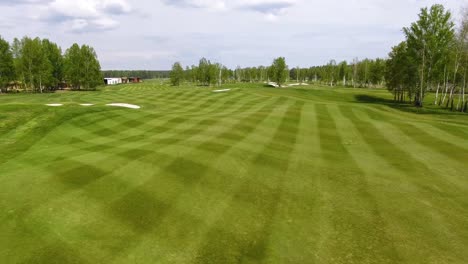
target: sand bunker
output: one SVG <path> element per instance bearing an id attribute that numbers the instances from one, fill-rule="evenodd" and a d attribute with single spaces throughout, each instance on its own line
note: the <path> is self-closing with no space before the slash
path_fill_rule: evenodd
<path id="1" fill-rule="evenodd" d="M 306 86 L 309 84 L 305 83 L 293 83 L 295 84 L 291 84 L 287 85 L 290 87 L 297 86 Z"/>
<path id="2" fill-rule="evenodd" d="M 93 106 L 95 104 L 79 104 L 82 106 Z"/>
<path id="3" fill-rule="evenodd" d="M 107 106 L 123 107 L 127 108 L 136 109 L 140 109 L 141 107 L 137 105 L 135 105 L 124 103 L 110 103 L 112 104 L 107 104 Z"/>
<path id="4" fill-rule="evenodd" d="M 213 90 L 213 92 L 226 92 L 232 90 L 230 89 L 224 89 L 220 90 Z"/>
<path id="5" fill-rule="evenodd" d="M 63 104 L 46 104 L 46 106 L 50 106 L 55 107 L 63 106 Z"/>

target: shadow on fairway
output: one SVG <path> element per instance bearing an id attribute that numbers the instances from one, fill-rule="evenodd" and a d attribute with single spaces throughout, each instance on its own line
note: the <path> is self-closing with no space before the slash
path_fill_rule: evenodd
<path id="1" fill-rule="evenodd" d="M 435 105 L 426 103 L 426 107 L 420 108 L 421 107 L 416 107 L 412 104 L 408 102 L 404 103 L 399 102 L 395 102 L 391 99 L 385 98 L 364 94 L 359 94 L 354 97 L 358 103 L 375 104 L 380 105 L 384 105 L 400 111 L 411 113 L 422 114 L 426 115 L 426 114 L 449 115 L 459 115 L 464 113 L 452 112 L 447 109 L 439 107 L 435 108 L 431 108 Z"/>
<path id="2" fill-rule="evenodd" d="M 154 198 L 153 196 L 142 190 L 137 188 L 123 197 L 114 202 L 111 206 L 111 210 L 116 217 L 129 225 L 132 229 L 134 231 L 138 233 L 143 233 L 148 232 L 157 227 L 169 210 L 171 206 L 163 201 Z"/>
<path id="3" fill-rule="evenodd" d="M 362 94 L 355 95 L 355 97 L 358 102 L 366 103 L 383 104 L 396 105 L 400 105 L 400 103 L 395 103 L 393 100 L 385 98 L 369 95 L 363 94 Z"/>
<path id="4" fill-rule="evenodd" d="M 70 248 L 62 244 L 63 245 L 55 244 L 45 246 L 45 247 L 34 253 L 32 257 L 21 264 L 61 264 L 63 263 L 78 264 L 88 263 L 83 259 L 75 252 Z"/>

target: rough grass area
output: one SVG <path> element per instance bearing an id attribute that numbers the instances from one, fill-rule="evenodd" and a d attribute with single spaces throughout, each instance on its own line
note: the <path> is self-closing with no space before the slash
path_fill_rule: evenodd
<path id="1" fill-rule="evenodd" d="M 347 89 L 309 86 L 283 89 L 268 88 L 255 84 L 222 86 L 229 92 L 213 93 L 214 89 L 199 87 L 172 87 L 153 82 L 104 88 L 95 92 L 67 92 L 51 94 L 0 95 L 0 263 L 343 263 L 468 263 L 468 115 L 452 113 L 432 107 L 421 110 L 391 103 L 391 95 L 381 90 Z M 111 108 L 104 104 L 118 102 L 139 105 L 141 109 Z M 46 103 L 63 103 L 63 107 L 47 107 Z M 95 104 L 83 108 L 82 103 Z"/>

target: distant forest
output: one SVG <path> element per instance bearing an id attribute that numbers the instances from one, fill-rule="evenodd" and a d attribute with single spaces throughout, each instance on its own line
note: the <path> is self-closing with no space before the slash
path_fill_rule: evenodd
<path id="1" fill-rule="evenodd" d="M 165 78 L 169 78 L 170 72 L 171 71 L 161 71 L 139 70 L 105 70 L 107 71 L 102 71 L 102 75 L 105 77 L 139 77 L 143 79 L 150 79 Z"/>

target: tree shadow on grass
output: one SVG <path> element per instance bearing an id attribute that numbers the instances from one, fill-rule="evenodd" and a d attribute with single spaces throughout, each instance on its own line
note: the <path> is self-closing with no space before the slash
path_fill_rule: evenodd
<path id="1" fill-rule="evenodd" d="M 47 245 L 42 248 L 36 252 L 34 252 L 32 256 L 28 259 L 21 264 L 64 264 L 62 263 L 78 264 L 89 263 L 82 258 L 81 258 L 75 250 L 63 244 L 53 244 L 51 245 Z"/>
<path id="2" fill-rule="evenodd" d="M 387 106 L 389 107 L 403 112 L 419 114 L 431 114 L 453 116 L 459 115 L 463 115 L 465 113 L 456 112 L 452 112 L 447 109 L 438 107 L 431 106 L 427 107 L 415 107 L 412 103 L 406 102 L 396 102 L 392 99 L 375 96 L 371 95 L 363 94 L 359 94 L 354 96 L 358 103 L 374 104 L 379 105 Z"/>

